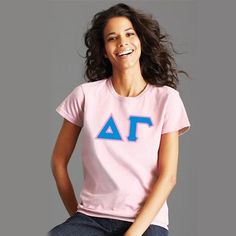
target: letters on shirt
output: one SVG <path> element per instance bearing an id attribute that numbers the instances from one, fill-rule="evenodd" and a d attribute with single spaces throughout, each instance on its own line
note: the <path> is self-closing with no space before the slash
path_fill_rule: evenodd
<path id="1" fill-rule="evenodd" d="M 112 116 L 110 116 L 110 117 L 98 135 L 97 138 L 103 139 L 118 140 L 122 140 L 121 136 L 117 127 Z M 149 127 L 153 125 L 153 124 L 150 118 L 149 117 L 131 116 L 129 117 L 130 123 L 130 127 L 129 132 L 128 141 L 134 142 L 135 141 L 138 139 L 136 135 L 137 125 L 139 123 L 148 124 Z M 107 131 L 112 131 L 110 132 Z"/>

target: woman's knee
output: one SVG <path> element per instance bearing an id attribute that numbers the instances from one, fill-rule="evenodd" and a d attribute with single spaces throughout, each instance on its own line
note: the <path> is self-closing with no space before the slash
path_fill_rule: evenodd
<path id="1" fill-rule="evenodd" d="M 76 231 L 78 233 L 76 234 L 77 236 L 79 231 L 78 231 L 77 227 L 76 227 L 72 225 L 63 223 L 61 224 L 57 226 L 56 226 L 48 232 L 48 236 L 70 236 L 75 235 Z"/>
<path id="2" fill-rule="evenodd" d="M 48 232 L 48 236 L 62 236 L 63 234 L 63 230 L 62 230 L 60 225 L 59 225 L 55 227 Z"/>
<path id="3" fill-rule="evenodd" d="M 168 230 L 163 227 L 156 225 L 150 225 L 143 235 L 144 236 L 168 236 Z"/>

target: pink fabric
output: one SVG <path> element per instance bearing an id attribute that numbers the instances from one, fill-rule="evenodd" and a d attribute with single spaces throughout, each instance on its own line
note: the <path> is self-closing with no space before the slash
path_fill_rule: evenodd
<path id="1" fill-rule="evenodd" d="M 75 88 L 63 101 L 56 109 L 60 115 L 71 122 L 79 126 L 83 127 L 81 151 L 84 179 L 78 206 L 78 211 L 88 215 L 123 220 L 133 222 L 137 214 L 141 208 L 151 188 L 157 177 L 157 170 L 158 152 L 161 134 L 174 131 L 179 131 L 179 135 L 181 135 L 189 130 L 190 124 L 186 111 L 178 91 L 168 86 L 157 87 L 153 85 L 148 84 L 142 92 L 136 97 L 128 97 L 120 96 L 115 90 L 111 82 L 110 78 L 98 81 L 83 83 Z M 151 224 L 159 225 L 168 229 L 169 219 L 167 202 L 165 202 Z"/>

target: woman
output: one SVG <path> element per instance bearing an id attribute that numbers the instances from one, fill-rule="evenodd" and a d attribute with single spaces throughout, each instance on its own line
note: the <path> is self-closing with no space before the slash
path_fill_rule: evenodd
<path id="1" fill-rule="evenodd" d="M 189 130 L 190 125 L 184 105 L 176 88 L 178 81 L 178 73 L 186 73 L 175 68 L 175 62 L 168 44 L 167 35 L 162 34 L 157 21 L 151 17 L 124 4 L 118 4 L 108 9 L 97 13 L 92 20 L 91 28 L 85 33 L 85 43 L 88 48 L 86 55 L 86 69 L 85 74 L 89 81 L 76 87 L 55 110 L 65 118 L 56 142 L 52 157 L 52 169 L 61 198 L 70 216 L 65 222 L 55 227 L 50 231 L 50 235 L 74 235 L 155 236 L 168 236 L 168 207 L 166 201 L 176 183 L 178 155 L 179 136 Z M 81 153 L 83 166 L 84 180 L 79 201 L 77 201 L 67 170 L 67 166 L 82 128 L 83 128 L 83 143 Z"/>

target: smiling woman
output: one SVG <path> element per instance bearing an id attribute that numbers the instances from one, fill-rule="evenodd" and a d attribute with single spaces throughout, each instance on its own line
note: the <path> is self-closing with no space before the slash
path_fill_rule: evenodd
<path id="1" fill-rule="evenodd" d="M 112 64 L 112 68 L 113 74 L 117 74 L 119 70 L 120 71 L 127 69 L 134 71 L 137 73 L 141 74 L 139 61 L 141 54 L 141 47 L 139 38 L 134 29 L 131 22 L 128 18 L 124 17 L 113 17 L 108 21 L 104 30 L 105 53 L 105 57 L 109 59 L 110 63 Z M 129 72 L 126 70 L 126 74 Z"/>
<path id="2" fill-rule="evenodd" d="M 53 228 L 50 232 L 52 236 L 65 235 L 130 236 L 167 236 L 169 220 L 167 199 L 175 185 L 176 181 L 178 160 L 179 137 L 190 129 L 190 123 L 182 100 L 177 90 L 178 74 L 187 72 L 177 70 L 172 52 L 168 46 L 168 37 L 161 32 L 158 22 L 150 16 L 123 4 L 118 4 L 96 14 L 92 20 L 91 28 L 85 33 L 85 43 L 87 47 L 85 76 L 88 81 L 76 87 L 61 103 L 56 110 L 64 119 L 63 125 L 57 139 L 52 156 L 52 169 L 61 198 L 70 216 L 65 222 Z M 81 155 L 83 162 L 84 181 L 78 202 L 67 171 L 67 166 L 79 135 L 83 128 L 83 141 Z"/>
<path id="3" fill-rule="evenodd" d="M 100 12 L 99 12 L 94 16 L 91 22 L 91 27 L 85 34 L 85 44 L 87 47 L 86 57 L 85 80 L 92 81 L 96 81 L 110 77 L 113 73 L 112 64 L 108 58 L 106 57 L 105 46 L 108 42 L 108 40 L 112 42 L 114 41 L 121 40 L 124 32 L 120 35 L 118 35 L 122 32 L 116 31 L 116 27 L 105 35 L 105 30 L 107 30 L 108 24 L 115 26 L 112 18 L 125 18 L 130 26 L 122 30 L 127 30 L 126 38 L 138 37 L 140 41 L 141 45 L 140 65 L 143 78 L 150 84 L 159 85 L 161 86 L 166 85 L 176 89 L 179 82 L 178 74 L 184 73 L 189 78 L 188 74 L 184 70 L 179 70 L 175 62 L 174 54 L 179 54 L 174 50 L 172 42 L 169 39 L 169 35 L 161 31 L 158 21 L 150 15 L 144 13 L 139 10 L 136 10 L 124 4 L 118 4 L 108 9 Z"/>

